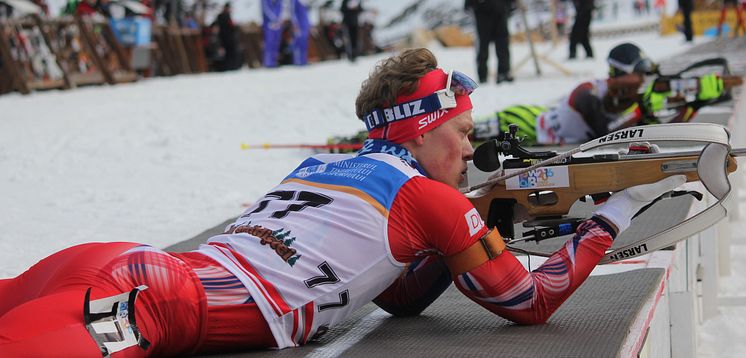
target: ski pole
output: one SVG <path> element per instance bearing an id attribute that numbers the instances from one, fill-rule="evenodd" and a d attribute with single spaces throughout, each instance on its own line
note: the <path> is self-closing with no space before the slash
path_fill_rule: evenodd
<path id="1" fill-rule="evenodd" d="M 281 144 L 265 143 L 256 145 L 252 144 L 241 143 L 241 150 L 260 149 L 294 149 L 298 148 L 305 149 L 328 150 L 358 150 L 362 147 L 361 143 L 353 144 L 355 143 L 326 144 Z"/>

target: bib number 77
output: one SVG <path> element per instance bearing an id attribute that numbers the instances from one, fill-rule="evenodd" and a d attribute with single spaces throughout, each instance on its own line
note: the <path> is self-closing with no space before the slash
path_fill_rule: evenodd
<path id="1" fill-rule="evenodd" d="M 317 266 L 323 275 L 315 276 L 303 281 L 308 288 L 312 288 L 319 285 L 339 283 L 340 279 L 328 263 L 325 261 Z M 340 308 L 346 306 L 349 302 L 349 290 L 345 290 L 339 293 L 339 301 L 321 304 L 317 306 L 319 312 L 327 309 Z"/>
<path id="2" fill-rule="evenodd" d="M 308 207 L 321 207 L 330 204 L 333 200 L 331 197 L 318 193 L 306 191 L 285 191 L 283 190 L 271 192 L 265 195 L 266 199 L 260 202 L 256 209 L 251 212 L 246 214 L 245 216 L 260 212 L 266 209 L 270 202 L 274 200 L 289 201 L 296 201 L 300 203 L 290 203 L 285 209 L 272 212 L 269 217 L 280 219 L 286 217 L 289 213 L 301 211 Z"/>
<path id="3" fill-rule="evenodd" d="M 266 209 L 272 200 L 291 201 L 297 201 L 300 203 L 291 203 L 283 210 L 274 211 L 269 217 L 281 219 L 293 212 L 301 211 L 308 207 L 314 207 L 318 208 L 331 203 L 333 199 L 325 195 L 318 193 L 306 191 L 274 191 L 265 195 L 266 199 L 260 202 L 256 209 L 244 216 L 249 216 L 255 213 L 258 213 Z M 303 282 L 309 289 L 319 285 L 339 283 L 340 279 L 328 263 L 325 261 L 317 266 L 322 274 L 308 279 Z M 345 290 L 339 293 L 339 301 L 317 305 L 319 311 L 343 307 L 349 303 L 349 291 Z"/>

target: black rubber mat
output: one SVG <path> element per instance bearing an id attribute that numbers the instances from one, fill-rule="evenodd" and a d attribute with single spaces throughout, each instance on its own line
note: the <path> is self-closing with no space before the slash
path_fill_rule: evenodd
<path id="1" fill-rule="evenodd" d="M 656 294 L 664 273 L 664 269 L 645 269 L 616 274 L 590 277 L 545 324 L 528 326 L 516 325 L 495 315 L 467 299 L 453 286 L 419 316 L 408 318 L 391 317 L 371 304 L 365 306 L 343 324 L 334 327 L 323 337 L 302 347 L 275 351 L 259 351 L 223 356 L 228 357 L 250 356 L 267 357 L 515 357 L 612 357 L 617 356 L 642 305 Z"/>

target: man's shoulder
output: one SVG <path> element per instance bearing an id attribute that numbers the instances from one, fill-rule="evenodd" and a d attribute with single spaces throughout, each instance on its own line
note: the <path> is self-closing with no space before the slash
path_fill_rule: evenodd
<path id="1" fill-rule="evenodd" d="M 433 199 L 440 204 L 444 204 L 444 199 L 449 199 L 449 203 L 455 198 L 459 198 L 467 200 L 463 194 L 458 190 L 448 185 L 433 179 L 423 176 L 418 176 L 412 178 L 405 183 L 403 187 L 406 187 L 406 190 L 416 194 L 422 197 Z"/>
<path id="2" fill-rule="evenodd" d="M 598 79 L 595 80 L 583 82 L 574 88 L 568 96 L 566 101 L 569 106 L 577 109 L 579 104 L 581 104 L 586 101 L 595 99 L 600 100 L 606 90 L 606 84 L 605 80 Z"/>
<path id="3" fill-rule="evenodd" d="M 584 81 L 579 84 L 572 90 L 571 94 L 574 93 L 578 92 L 591 91 L 596 88 L 603 82 L 606 80 L 597 79 L 593 79 L 595 80 Z"/>

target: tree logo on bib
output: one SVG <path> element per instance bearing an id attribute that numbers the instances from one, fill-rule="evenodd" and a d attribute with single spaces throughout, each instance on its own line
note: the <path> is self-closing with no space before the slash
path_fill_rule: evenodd
<path id="1" fill-rule="evenodd" d="M 241 225 L 229 228 L 227 233 L 237 234 L 244 233 L 251 235 L 259 239 L 261 245 L 268 245 L 282 260 L 286 262 L 292 267 L 301 256 L 300 254 L 297 254 L 297 250 L 289 247 L 296 239 L 296 237 L 290 237 L 291 231 L 287 231 L 283 228 L 274 231 L 263 227 L 259 225 L 253 225 L 249 222 Z"/>

